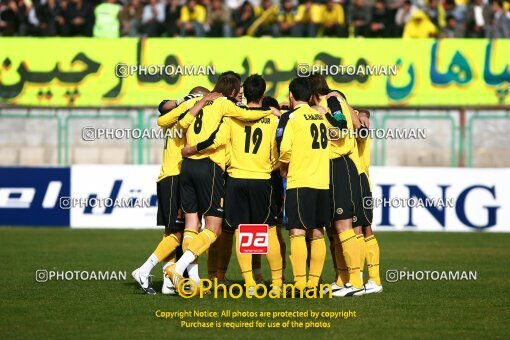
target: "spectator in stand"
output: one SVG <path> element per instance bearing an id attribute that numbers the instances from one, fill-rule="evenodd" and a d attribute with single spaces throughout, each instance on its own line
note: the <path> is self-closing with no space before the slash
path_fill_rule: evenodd
<path id="1" fill-rule="evenodd" d="M 25 14 L 21 20 L 22 23 L 19 34 L 23 36 L 41 36 L 40 21 L 39 19 L 41 7 L 39 1 L 34 2 L 31 0 L 25 0 L 19 3 L 18 5 L 20 9 L 19 14 L 23 13 Z"/>
<path id="2" fill-rule="evenodd" d="M 469 38 L 481 38 L 485 37 L 485 30 L 486 26 L 490 23 L 492 15 L 489 5 L 485 4 L 484 0 L 473 0 L 468 7 L 466 15 L 466 32 L 465 36 Z"/>
<path id="3" fill-rule="evenodd" d="M 47 0 L 45 4 L 41 6 L 39 20 L 40 18 L 40 24 L 41 34 L 44 36 L 56 36 L 60 34 L 58 28 L 58 18 L 61 12 L 61 9 L 59 5 L 56 0 Z"/>
<path id="4" fill-rule="evenodd" d="M 421 10 L 416 10 L 412 15 L 411 19 L 405 24 L 403 35 L 403 38 L 429 38 L 437 36 L 437 29 L 435 25 L 431 22 L 425 13 Z"/>
<path id="5" fill-rule="evenodd" d="M 19 26 L 19 15 L 18 17 L 19 10 L 18 6 L 15 0 L 8 0 L 6 5 L 2 5 L 0 8 L 0 31 L 2 34 L 2 36 L 14 36 L 18 32 Z"/>
<path id="6" fill-rule="evenodd" d="M 371 21 L 371 12 L 370 7 L 366 5 L 365 0 L 354 0 L 349 10 L 348 21 L 351 26 L 354 27 L 354 35 L 359 38 L 360 36 L 365 37 L 368 35 L 368 28 Z"/>
<path id="7" fill-rule="evenodd" d="M 492 19 L 489 26 L 487 28 L 487 32 L 486 36 L 491 39 L 504 38 L 510 38 L 510 17 L 503 8 L 503 4 L 502 0 L 493 0 L 491 4 L 491 8 L 493 15 Z"/>
<path id="8" fill-rule="evenodd" d="M 180 24 L 180 19 L 181 11 L 182 7 L 179 0 L 170 0 L 166 6 L 165 13 L 166 13 L 165 18 L 165 28 L 167 36 L 170 37 L 178 36 L 180 29 L 179 30 Z"/>
<path id="9" fill-rule="evenodd" d="M 345 15 L 343 7 L 339 3 L 335 3 L 334 0 L 327 0 L 323 8 L 321 15 L 322 36 L 339 37 L 347 37 L 348 34 L 345 21 Z"/>
<path id="10" fill-rule="evenodd" d="M 134 37 L 139 35 L 141 28 L 141 23 L 143 8 L 141 4 L 140 0 L 131 0 L 124 6 L 120 15 L 121 19 L 122 29 L 122 35 Z"/>
<path id="11" fill-rule="evenodd" d="M 232 37 L 232 13 L 230 8 L 223 3 L 223 0 L 212 0 L 211 4 L 207 7 L 207 19 L 209 30 L 207 36 L 212 37 Z"/>
<path id="12" fill-rule="evenodd" d="M 372 9 L 372 19 L 369 25 L 368 31 L 368 37 L 384 37 L 389 35 L 388 32 L 389 23 L 391 19 L 387 10 L 385 0 L 376 0 L 373 8 Z"/>
<path id="13" fill-rule="evenodd" d="M 302 4 L 297 7 L 297 12 L 295 17 L 296 25 L 296 32 L 297 36 L 304 37 L 315 37 L 317 34 L 317 29 L 319 24 L 320 24 L 322 8 L 320 5 L 314 3 L 313 0 L 304 0 Z"/>
<path id="14" fill-rule="evenodd" d="M 455 16 L 455 10 L 456 6 L 455 4 L 455 0 L 443 0 L 442 4 L 443 6 L 443 10 L 446 16 L 451 15 Z M 456 16 L 457 20 L 460 20 L 457 18 Z"/>
<path id="15" fill-rule="evenodd" d="M 245 35 L 249 27 L 252 25 L 256 18 L 255 15 L 255 10 L 252 4 L 248 1 L 244 1 L 240 8 L 236 11 L 234 15 L 235 29 L 235 36 L 241 36 Z"/>
<path id="16" fill-rule="evenodd" d="M 94 37 L 105 38 L 118 38 L 120 35 L 120 21 L 119 23 L 120 12 L 122 8 L 119 4 L 116 3 L 117 0 L 104 0 L 104 2 L 100 4 L 96 7 L 94 11 L 95 17 L 95 22 L 93 32 Z"/>
<path id="17" fill-rule="evenodd" d="M 57 29 L 61 36 L 70 36 L 70 21 L 69 12 L 70 4 L 70 0 L 60 0 L 60 9 L 59 13 L 57 17 Z"/>
<path id="18" fill-rule="evenodd" d="M 433 24 L 434 23 L 437 27 L 442 27 L 446 25 L 442 17 L 444 14 L 442 10 L 442 6 L 443 5 L 439 4 L 439 0 L 428 0 L 421 6 L 420 6 L 422 9 L 427 15 Z"/>
<path id="19" fill-rule="evenodd" d="M 455 2 L 454 16 L 457 22 L 464 22 L 467 10 L 467 5 L 469 1 L 470 0 L 454 0 Z"/>
<path id="20" fill-rule="evenodd" d="M 396 23 L 395 30 L 399 37 L 401 37 L 403 33 L 404 27 L 411 18 L 413 14 L 417 9 L 411 2 L 410 0 L 406 0 L 403 4 L 402 8 L 398 9 L 397 13 L 396 11 L 395 22 Z"/>
<path id="21" fill-rule="evenodd" d="M 279 31 L 281 36 L 297 36 L 299 32 L 296 32 L 295 10 L 291 0 L 282 0 L 282 8 L 278 17 Z"/>
<path id="22" fill-rule="evenodd" d="M 197 0 L 188 0 L 186 5 L 181 8 L 180 19 L 180 34 L 184 37 L 191 34 L 197 37 L 205 37 L 204 25 L 206 21 L 206 10 L 204 6 L 197 4 Z"/>
<path id="23" fill-rule="evenodd" d="M 276 37 L 279 36 L 278 15 L 279 11 L 278 7 L 273 4 L 271 0 L 263 0 L 261 9 L 260 10 L 260 14 L 251 26 L 247 29 L 247 34 L 251 36 L 272 36 Z"/>
<path id="24" fill-rule="evenodd" d="M 150 37 L 155 37 L 160 36 L 163 30 L 163 24 L 165 21 L 165 5 L 157 0 L 149 0 L 149 4 L 145 5 L 142 14 L 142 30 L 144 34 Z"/>
<path id="25" fill-rule="evenodd" d="M 397 15 L 397 12 L 405 6 L 405 0 L 386 0 L 386 7 L 388 14 L 389 21 L 387 29 L 387 33 L 389 37 L 401 37 L 403 29 L 403 25 L 406 23 L 398 24 L 396 19 Z"/>
<path id="26" fill-rule="evenodd" d="M 69 7 L 67 12 L 70 31 L 70 36 L 91 36 L 94 19 L 93 9 L 91 5 L 83 0 L 72 0 L 69 5 Z"/>
<path id="27" fill-rule="evenodd" d="M 464 36 L 463 30 L 461 25 L 458 25 L 456 18 L 453 16 L 448 16 L 446 20 L 446 26 L 442 28 L 440 36 L 442 38 L 460 38 Z"/>

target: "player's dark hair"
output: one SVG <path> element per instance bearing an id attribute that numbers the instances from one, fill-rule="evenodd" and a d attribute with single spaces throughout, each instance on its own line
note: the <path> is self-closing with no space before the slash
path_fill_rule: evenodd
<path id="1" fill-rule="evenodd" d="M 243 86 L 244 96 L 248 103 L 255 103 L 260 101 L 264 95 L 266 88 L 266 83 L 262 76 L 255 74 L 251 75 L 244 81 Z"/>
<path id="2" fill-rule="evenodd" d="M 273 107 L 279 110 L 281 109 L 279 103 L 275 98 L 270 96 L 267 96 L 263 98 L 262 102 L 262 106 L 265 107 Z"/>
<path id="3" fill-rule="evenodd" d="M 220 76 L 220 77 L 223 76 L 230 75 L 234 76 L 240 80 L 238 81 L 242 81 L 241 78 L 241 76 L 237 73 L 233 71 L 225 71 L 227 72 L 223 72 Z"/>
<path id="4" fill-rule="evenodd" d="M 222 73 L 219 78 L 214 87 L 213 92 L 218 92 L 222 94 L 227 97 L 231 96 L 235 97 L 239 93 L 241 84 L 241 77 L 237 74 L 231 71 L 227 71 L 229 72 Z"/>
<path id="5" fill-rule="evenodd" d="M 310 85 L 312 96 L 318 96 L 327 95 L 331 90 L 328 85 L 324 76 L 320 75 L 321 74 L 313 73 L 315 74 L 311 74 L 308 78 Z"/>
<path id="6" fill-rule="evenodd" d="M 300 101 L 309 102 L 309 101 L 311 97 L 311 91 L 309 81 L 307 78 L 297 77 L 292 80 L 289 85 L 289 90 L 292 94 L 295 100 Z"/>
<path id="7" fill-rule="evenodd" d="M 210 91 L 206 88 L 201 86 L 197 86 L 193 88 L 192 88 L 189 94 L 200 94 L 205 95 L 209 93 Z"/>

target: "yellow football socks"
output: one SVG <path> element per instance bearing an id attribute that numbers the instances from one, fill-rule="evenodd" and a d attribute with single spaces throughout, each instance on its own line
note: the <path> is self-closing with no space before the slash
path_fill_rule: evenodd
<path id="1" fill-rule="evenodd" d="M 252 254 L 246 254 L 240 253 L 238 244 L 239 240 L 239 233 L 237 229 L 235 233 L 236 239 L 236 255 L 241 272 L 246 286 L 255 286 L 256 283 L 253 277 L 252 268 Z"/>
<path id="2" fill-rule="evenodd" d="M 290 235 L 290 248 L 291 246 L 290 261 L 291 261 L 294 278 L 296 288 L 302 290 L 306 287 L 306 274 L 307 252 L 307 248 L 306 244 L 305 235 Z"/>
<path id="3" fill-rule="evenodd" d="M 338 275 L 338 268 L 336 259 L 335 244 L 336 237 L 332 235 L 330 235 L 328 236 L 329 242 L 329 247 L 330 253 L 332 260 L 335 273 L 337 277 Z M 336 276 L 335 278 L 336 281 Z"/>
<path id="4" fill-rule="evenodd" d="M 276 227 L 270 227 L 268 236 L 269 238 L 268 252 L 266 256 L 271 272 L 272 286 L 282 287 L 282 268 L 283 264 L 280 250 L 281 250 L 278 236 Z"/>
<path id="5" fill-rule="evenodd" d="M 158 245 L 154 252 L 155 256 L 157 257 L 159 262 L 160 262 L 171 254 L 180 244 L 179 240 L 178 239 L 174 234 L 169 234 L 171 235 L 165 236 L 163 238 Z"/>
<path id="6" fill-rule="evenodd" d="M 197 235 L 189 245 L 188 249 L 197 257 L 198 257 L 212 245 L 215 242 L 217 237 L 214 232 L 206 228 Z"/>
<path id="7" fill-rule="evenodd" d="M 188 251 L 189 246 L 193 240 L 198 234 L 198 232 L 193 230 L 185 230 L 184 232 L 182 244 L 182 249 L 184 253 L 187 249 Z"/>
<path id="8" fill-rule="evenodd" d="M 326 256 L 326 246 L 325 242 L 324 237 L 319 237 L 311 240 L 310 245 L 311 252 L 310 253 L 310 263 L 309 276 L 307 284 L 307 288 L 314 288 L 318 286 L 320 277 L 321 276 Z"/>
<path id="9" fill-rule="evenodd" d="M 360 275 L 360 246 L 354 230 L 350 229 L 340 233 L 338 236 L 342 244 L 344 258 L 349 272 L 349 281 L 354 287 L 359 289 L 363 287 Z"/>
<path id="10" fill-rule="evenodd" d="M 337 276 L 336 280 L 336 284 L 340 286 L 344 286 L 345 284 L 349 282 L 349 274 L 346 262 L 345 263 L 345 258 L 343 254 L 343 249 L 342 244 L 338 235 L 334 235 L 334 252 L 336 267 Z"/>
<path id="11" fill-rule="evenodd" d="M 368 271 L 369 276 L 369 280 L 374 281 L 377 285 L 381 285 L 380 277 L 379 272 L 379 265 L 380 255 L 379 246 L 377 240 L 374 235 L 365 238 L 366 248 L 366 260 Z"/>
<path id="12" fill-rule="evenodd" d="M 362 276 L 364 268 L 365 260 L 365 255 L 366 250 L 365 241 L 363 234 L 359 234 L 358 233 L 357 238 L 360 248 L 360 272 L 361 274 L 360 276 L 363 280 Z"/>

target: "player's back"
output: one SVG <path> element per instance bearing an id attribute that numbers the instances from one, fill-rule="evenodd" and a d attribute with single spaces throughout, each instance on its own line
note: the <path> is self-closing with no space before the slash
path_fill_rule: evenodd
<path id="1" fill-rule="evenodd" d="M 209 137 L 218 127 L 222 118 L 222 105 L 224 100 L 231 100 L 223 96 L 212 101 L 207 102 L 200 112 L 196 116 L 194 120 L 187 130 L 186 137 L 186 141 L 188 145 L 195 145 Z M 188 158 L 195 159 L 211 158 L 210 159 L 224 169 L 225 165 L 225 146 L 218 147 L 220 148 L 205 151 L 191 156 Z"/>
<path id="2" fill-rule="evenodd" d="M 355 144 L 355 140 L 353 132 L 353 124 L 349 109 L 343 100 L 339 100 L 335 97 L 334 100 L 338 100 L 340 104 L 340 112 L 331 112 L 331 115 L 335 116 L 336 115 L 341 117 L 346 120 L 348 132 L 344 134 L 340 131 L 339 138 L 331 141 L 331 150 L 330 158 L 334 159 L 342 156 L 351 154 L 354 150 Z M 328 105 L 328 98 L 324 97 L 318 104 L 327 110 L 331 111 Z M 331 126 L 328 122 L 328 127 L 332 127 Z"/>
<path id="3" fill-rule="evenodd" d="M 243 121 L 231 118 L 229 122 L 230 126 L 230 156 L 231 158 L 228 170 L 229 175 L 235 178 L 268 179 L 276 161 L 276 144 L 275 137 L 278 120 L 276 116 L 271 115 L 252 122 Z"/>
<path id="4" fill-rule="evenodd" d="M 179 116 L 190 109 L 195 103 L 201 99 L 199 96 L 185 101 L 171 111 L 158 118 L 158 125 L 160 125 L 164 131 L 166 138 L 164 144 L 164 148 L 162 160 L 162 164 L 158 181 L 166 177 L 171 176 L 179 175 L 181 166 L 182 159 L 181 150 L 186 143 L 184 129 L 177 123 Z"/>
<path id="5" fill-rule="evenodd" d="M 292 188 L 305 187 L 319 189 L 329 189 L 329 146 L 328 131 L 325 118 L 318 112 L 306 104 L 298 105 L 298 106 L 289 116 L 289 120 L 283 134 L 283 138 L 280 149 L 281 153 L 280 161 L 289 162 L 289 168 L 287 176 L 287 188 Z"/>

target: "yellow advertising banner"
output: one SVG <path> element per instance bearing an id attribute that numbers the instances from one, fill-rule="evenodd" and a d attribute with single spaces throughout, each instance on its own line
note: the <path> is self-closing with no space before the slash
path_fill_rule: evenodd
<path id="1" fill-rule="evenodd" d="M 510 39 L 491 40 L 457 39 L 434 40 L 370 39 L 280 39 L 250 38 L 226 39 L 161 38 L 147 39 L 128 38 L 116 39 L 68 38 L 0 38 L 0 105 L 45 106 L 49 107 L 136 106 L 155 106 L 163 99 L 183 97 L 192 87 L 199 85 L 211 88 L 220 73 L 230 70 L 240 73 L 243 78 L 254 73 L 262 74 L 267 82 L 267 93 L 281 100 L 287 100 L 289 80 L 297 76 L 305 76 L 311 72 L 318 72 L 325 75 L 331 87 L 343 91 L 351 104 L 363 106 L 501 106 L 509 104 L 510 78 Z"/>

